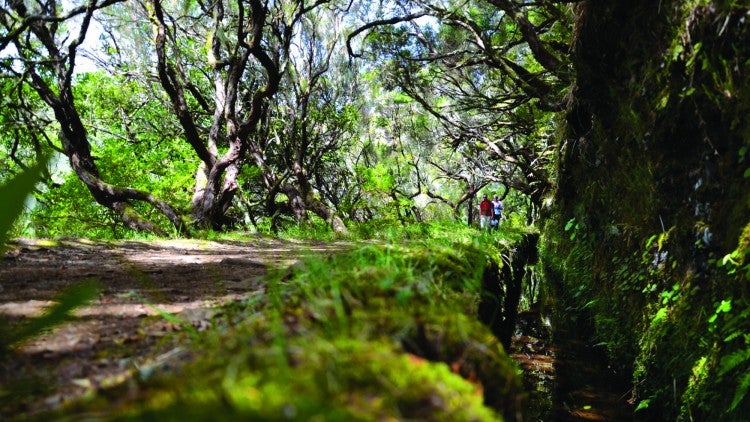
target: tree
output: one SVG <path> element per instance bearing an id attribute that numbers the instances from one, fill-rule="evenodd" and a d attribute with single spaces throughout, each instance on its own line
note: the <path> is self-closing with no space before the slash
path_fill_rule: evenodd
<path id="1" fill-rule="evenodd" d="M 297 28 L 304 16 L 329 0 L 319 0 L 310 4 L 302 0 L 287 2 L 267 2 L 252 0 L 248 3 L 223 1 L 199 5 L 198 10 L 190 10 L 183 16 L 174 15 L 165 9 L 161 0 L 154 0 L 144 5 L 148 12 L 156 35 L 154 39 L 159 79 L 183 128 L 185 138 L 201 161 L 192 204 L 194 221 L 199 226 L 220 228 L 236 194 L 239 185 L 237 180 L 248 154 L 262 170 L 266 166 L 262 141 L 258 135 L 259 124 L 268 116 L 269 100 L 277 93 L 288 61 L 290 48 Z M 190 55 L 190 47 L 206 45 L 206 62 L 195 73 L 211 81 L 212 92 L 203 94 L 184 57 Z M 205 115 L 212 116 L 204 126 L 200 122 Z M 196 39 L 205 40 L 205 44 L 196 43 Z"/>
<path id="2" fill-rule="evenodd" d="M 176 211 L 168 204 L 145 191 L 111 185 L 104 181 L 91 153 L 91 146 L 73 94 L 74 73 L 78 48 L 86 37 L 92 17 L 96 11 L 114 4 L 121 0 L 94 1 L 65 10 L 54 0 L 38 3 L 31 9 L 22 1 L 12 1 L 0 9 L 0 20 L 3 30 L 0 40 L 0 51 L 12 44 L 16 55 L 2 61 L 3 79 L 15 79 L 20 84 L 27 84 L 52 111 L 60 127 L 59 140 L 63 151 L 76 175 L 86 186 L 98 203 L 116 212 L 128 227 L 138 230 L 146 230 L 161 233 L 159 228 L 139 215 L 132 204 L 136 201 L 147 202 L 166 216 L 176 229 L 183 230 L 183 224 Z"/>
<path id="3" fill-rule="evenodd" d="M 13 79 L 0 79 L 0 149 L 4 156 L 0 157 L 0 181 L 7 180 L 21 171 L 25 171 L 42 156 L 45 150 L 53 146 L 50 135 L 50 127 L 53 121 L 39 113 L 43 106 L 30 90 L 28 86 Z M 49 179 L 49 173 L 45 166 L 42 170 L 43 179 Z"/>
<path id="4" fill-rule="evenodd" d="M 343 159 L 342 146 L 349 143 L 355 133 L 355 123 L 358 115 L 356 95 L 358 85 L 342 54 L 338 53 L 341 45 L 341 13 L 333 9 L 308 13 L 300 22 L 290 49 L 280 91 L 270 106 L 265 125 L 254 139 L 253 164 L 261 170 L 263 183 L 266 187 L 265 200 L 267 215 L 278 216 L 280 212 L 293 216 L 298 222 L 307 219 L 307 212 L 311 211 L 340 231 L 346 230 L 344 224 L 334 208 L 341 200 L 342 193 L 328 183 L 329 177 L 340 173 Z M 286 202 L 283 207 L 277 205 L 277 196 L 285 194 Z"/>
<path id="5" fill-rule="evenodd" d="M 361 57 L 365 54 L 381 63 L 387 69 L 383 74 L 389 85 L 398 88 L 420 104 L 441 123 L 442 137 L 457 151 L 461 145 L 479 143 L 495 163 L 482 164 L 470 156 L 464 157 L 477 169 L 486 169 L 478 184 L 497 181 L 532 196 L 534 204 L 539 205 L 542 197 L 552 186 L 547 164 L 552 149 L 547 140 L 552 112 L 561 110 L 564 105 L 564 95 L 571 81 L 566 59 L 567 49 L 559 40 L 570 32 L 569 11 L 553 2 L 523 4 L 502 0 L 470 1 L 449 5 L 445 2 L 416 0 L 402 3 L 389 15 L 371 19 L 349 35 L 347 47 L 354 57 Z M 355 51 L 352 45 L 362 33 L 367 33 L 362 44 L 365 52 Z"/>
<path id="6" fill-rule="evenodd" d="M 410 212 L 419 220 L 414 204 L 423 201 L 448 204 L 456 216 L 482 186 L 495 182 L 530 195 L 535 205 L 552 184 L 548 171 L 550 113 L 560 107 L 568 80 L 563 48 L 555 37 L 568 31 L 566 8 L 550 2 L 529 4 L 501 1 L 466 1 L 457 6 L 438 0 L 387 1 L 362 3 L 319 0 L 186 2 L 102 0 L 64 7 L 52 0 L 29 7 L 15 0 L 2 8 L 0 44 L 6 54 L 1 61 L 5 92 L 12 93 L 0 124 L 23 121 L 22 136 L 3 141 L 12 163 L 18 168 L 41 148 L 57 148 L 67 156 L 77 177 L 98 202 L 116 214 L 128 227 L 164 233 L 164 218 L 180 232 L 190 225 L 218 229 L 246 220 L 287 215 L 299 222 L 314 214 L 342 230 L 341 215 L 366 219 L 378 214 L 376 207 L 358 212 L 370 193 L 357 184 L 376 174 L 361 166 L 394 166 L 385 172 L 392 181 L 384 198 L 403 219 Z M 99 55 L 86 54 L 117 77 L 100 79 L 102 89 L 113 94 L 111 103 L 93 101 L 92 80 L 76 75 L 76 59 L 92 23 L 99 22 L 102 49 Z M 382 98 L 408 98 L 411 104 L 396 104 L 386 117 L 392 122 L 382 127 L 393 149 L 389 156 L 371 143 L 374 114 L 357 91 L 368 92 L 368 75 L 378 74 Z M 184 184 L 161 183 L 165 177 L 183 176 L 187 166 L 195 166 L 190 200 L 183 195 Z M 361 25 L 349 33 L 346 46 L 353 57 L 369 55 L 371 63 L 347 61 L 340 52 L 341 36 L 354 21 Z M 116 165 L 119 152 L 140 160 Z M 62 127 L 59 135 L 49 131 L 49 120 Z M 127 172 L 160 181 L 151 184 Z M 451 181 L 444 190 L 436 181 Z M 157 111 L 160 102 L 170 113 Z"/>

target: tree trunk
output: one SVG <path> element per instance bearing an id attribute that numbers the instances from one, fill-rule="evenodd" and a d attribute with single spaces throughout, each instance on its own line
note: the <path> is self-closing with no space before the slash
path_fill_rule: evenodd
<path id="1" fill-rule="evenodd" d="M 346 232 L 347 230 L 345 225 L 340 217 L 336 215 L 332 209 L 322 201 L 316 197 L 305 172 L 300 164 L 296 162 L 295 167 L 295 172 L 298 188 L 294 190 L 299 193 L 301 202 L 299 205 L 303 214 L 307 209 L 313 212 L 329 224 L 335 232 Z"/>
<path id="2" fill-rule="evenodd" d="M 73 104 L 72 100 L 66 104 L 59 104 L 53 105 L 56 117 L 61 127 L 61 139 L 64 153 L 69 159 L 70 164 L 79 179 L 84 183 L 98 203 L 117 212 L 124 224 L 129 228 L 140 231 L 149 231 L 164 236 L 164 232 L 152 223 L 146 220 L 135 210 L 131 201 L 138 200 L 147 202 L 163 213 L 180 233 L 184 230 L 181 218 L 173 208 L 165 202 L 157 199 L 149 193 L 130 188 L 122 188 L 105 183 L 102 179 L 91 155 L 90 147 L 84 127 Z"/>

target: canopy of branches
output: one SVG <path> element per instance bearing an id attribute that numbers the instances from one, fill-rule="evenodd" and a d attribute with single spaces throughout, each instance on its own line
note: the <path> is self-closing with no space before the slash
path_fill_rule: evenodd
<path id="1" fill-rule="evenodd" d="M 0 179 L 7 179 L 33 164 L 42 153 L 57 152 L 39 188 L 27 226 L 43 236 L 75 231 L 79 234 L 119 236 L 126 230 L 185 234 L 196 228 L 251 227 L 276 230 L 283 225 L 312 219 L 344 232 L 349 222 L 382 219 L 406 222 L 428 218 L 450 218 L 472 222 L 479 190 L 500 194 L 517 203 L 518 213 L 530 218 L 553 183 L 549 174 L 551 113 L 560 109 L 570 81 L 567 56 L 571 12 L 566 4 L 543 2 L 526 5 L 504 0 L 441 1 L 437 0 L 347 1 L 337 0 L 233 1 L 98 0 L 82 2 L 4 0 L 0 6 L 0 161 Z"/>

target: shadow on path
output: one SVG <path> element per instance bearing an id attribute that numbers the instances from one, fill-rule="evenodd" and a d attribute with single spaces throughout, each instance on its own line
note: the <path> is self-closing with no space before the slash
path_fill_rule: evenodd
<path id="1" fill-rule="evenodd" d="M 115 242 L 24 240 L 17 241 L 0 259 L 0 321 L 9 327 L 14 327 L 43 312 L 63 289 L 83 281 L 96 281 L 101 289 L 97 298 L 86 306 L 75 310 L 75 319 L 12 349 L 0 362 L 0 421 L 56 408 L 67 402 L 126 381 L 155 364 L 175 364 L 187 358 L 188 352 L 168 341 L 170 332 L 188 329 L 197 333 L 209 328 L 214 308 L 225 303 L 244 300 L 265 290 L 264 276 L 270 268 L 282 268 L 293 264 L 304 256 L 326 254 L 345 249 L 347 244 L 301 243 L 267 239 L 260 239 L 245 242 L 233 241 L 168 240 Z M 164 318 L 168 313 L 176 318 Z"/>

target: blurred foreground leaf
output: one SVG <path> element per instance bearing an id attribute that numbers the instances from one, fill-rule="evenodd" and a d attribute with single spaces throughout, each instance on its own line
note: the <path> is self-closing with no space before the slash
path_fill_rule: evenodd
<path id="1" fill-rule="evenodd" d="M 8 341 L 2 345 L 3 349 L 17 344 L 28 339 L 41 334 L 57 325 L 73 319 L 72 313 L 75 309 L 87 304 L 99 294 L 100 288 L 99 283 L 92 281 L 84 281 L 67 288 L 59 293 L 53 305 L 49 306 L 41 316 L 32 319 L 13 330 L 4 329 L 6 335 L 4 336 Z"/>
<path id="2" fill-rule="evenodd" d="M 27 169 L 4 185 L 0 186 L 0 197 L 4 205 L 0 209 L 0 253 L 4 249 L 10 229 L 15 221 L 22 212 L 25 199 L 32 191 L 36 183 L 39 181 L 42 171 L 46 166 L 48 161 L 48 157 L 43 157 L 37 164 Z"/>

